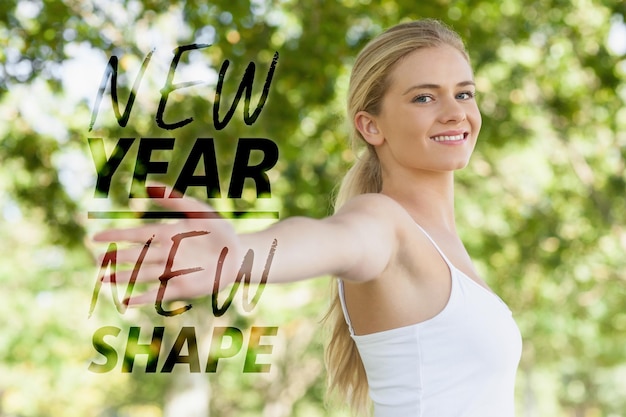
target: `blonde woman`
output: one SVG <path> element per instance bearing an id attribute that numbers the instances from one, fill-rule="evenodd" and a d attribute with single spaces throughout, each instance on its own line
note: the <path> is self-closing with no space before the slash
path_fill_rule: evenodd
<path id="1" fill-rule="evenodd" d="M 454 171 L 467 166 L 481 127 L 481 116 L 476 103 L 473 73 L 460 37 L 438 21 L 423 20 L 394 26 L 370 42 L 356 58 L 349 86 L 348 114 L 353 123 L 352 139 L 366 147 L 343 181 L 337 198 L 335 215 L 322 219 L 288 218 L 262 231 L 238 235 L 226 220 L 207 220 L 207 238 L 178 249 L 177 262 L 214 270 L 221 248 L 228 246 L 232 261 L 224 265 L 223 288 L 248 249 L 265 254 L 276 239 L 278 243 L 269 274 L 269 283 L 297 281 L 331 274 L 339 279 L 331 311 L 335 326 L 326 354 L 331 387 L 342 393 L 359 415 L 365 415 L 371 398 L 375 417 L 510 417 L 514 415 L 514 382 L 521 351 L 521 337 L 508 307 L 482 281 L 457 233 L 454 212 Z M 186 220 L 176 224 L 149 225 L 134 229 L 105 231 L 97 235 L 95 240 L 145 242 L 147 236 L 155 235 L 153 243 L 164 242 L 163 249 L 148 252 L 138 280 L 153 280 L 162 272 L 168 256 L 168 243 L 174 234 L 195 229 Z M 185 299 L 213 292 L 212 281 L 189 277 L 168 281 L 167 299 Z M 163 206 L 181 211 L 207 210 L 206 205 L 191 199 L 163 199 Z M 141 247 L 118 252 L 118 263 L 135 262 Z M 157 290 L 132 298 L 131 303 L 153 302 Z M 260 276 L 264 265 L 258 261 L 253 276 Z M 129 278 L 129 271 L 117 278 Z"/>

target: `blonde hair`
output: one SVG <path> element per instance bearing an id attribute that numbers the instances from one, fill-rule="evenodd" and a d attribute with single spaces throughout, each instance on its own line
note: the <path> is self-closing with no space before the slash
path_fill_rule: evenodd
<path id="1" fill-rule="evenodd" d="M 382 99 L 390 83 L 390 75 L 396 64 L 405 56 L 418 49 L 449 45 L 459 50 L 470 61 L 460 36 L 438 20 L 426 19 L 396 25 L 369 42 L 358 55 L 354 64 L 351 75 L 348 94 L 347 113 L 352 125 L 350 141 L 354 150 L 363 145 L 367 147 L 358 157 L 341 182 L 335 201 L 335 212 L 349 199 L 359 194 L 380 192 L 382 188 L 381 168 L 374 147 L 366 142 L 354 125 L 354 118 L 359 111 L 366 111 L 374 116 L 381 112 Z M 336 285 L 332 286 L 332 302 L 325 319 L 332 328 L 325 356 L 329 376 L 328 393 L 335 391 L 342 398 L 347 400 L 354 413 L 360 416 L 368 414 L 369 405 L 368 386 L 365 370 L 356 346 L 350 335 L 342 310 Z"/>

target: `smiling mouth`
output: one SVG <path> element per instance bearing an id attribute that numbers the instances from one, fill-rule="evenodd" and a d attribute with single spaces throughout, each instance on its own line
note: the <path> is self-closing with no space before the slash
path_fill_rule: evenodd
<path id="1" fill-rule="evenodd" d="M 437 142 L 452 142 L 465 140 L 468 136 L 469 134 L 466 132 L 460 134 L 448 136 L 444 135 L 431 137 L 431 139 Z"/>

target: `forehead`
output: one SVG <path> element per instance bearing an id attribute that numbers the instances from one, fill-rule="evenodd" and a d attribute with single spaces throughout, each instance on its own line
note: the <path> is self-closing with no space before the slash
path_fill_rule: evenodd
<path id="1" fill-rule="evenodd" d="M 443 87 L 473 80 L 473 72 L 469 63 L 463 54 L 454 47 L 446 45 L 441 46 L 419 49 L 407 55 L 396 64 L 391 73 L 391 88 L 400 88 L 413 85 L 430 84 L 437 84 Z"/>

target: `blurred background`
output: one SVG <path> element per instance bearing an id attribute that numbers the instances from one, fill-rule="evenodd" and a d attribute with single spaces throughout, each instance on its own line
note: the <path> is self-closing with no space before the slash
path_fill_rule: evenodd
<path id="1" fill-rule="evenodd" d="M 462 1 L 277 0 L 143 1 L 7 0 L 0 4 L 0 411 L 2 417 L 347 416 L 341 406 L 325 406 L 324 332 L 320 323 L 328 306 L 329 278 L 266 289 L 257 308 L 249 314 L 236 302 L 224 317 L 212 317 L 210 299 L 195 300 L 193 309 L 181 316 L 162 318 L 150 307 L 118 312 L 105 285 L 92 316 L 87 317 L 97 273 L 93 255 L 107 248 L 90 242 L 90 235 L 111 226 L 138 226 L 140 219 L 88 219 L 88 211 L 150 209 L 145 199 L 128 197 L 137 151 L 136 142 L 113 177 L 110 196 L 94 194 L 96 171 L 87 138 L 102 138 L 108 156 L 120 137 L 176 138 L 173 151 L 154 151 L 153 160 L 169 161 L 168 174 L 148 176 L 173 185 L 196 138 L 214 138 L 222 193 L 208 201 L 223 210 L 275 210 L 283 218 L 294 215 L 321 217 L 331 212 L 332 192 L 355 157 L 348 145 L 344 105 L 349 73 L 354 57 L 369 39 L 395 23 L 425 17 L 439 18 L 459 32 L 469 46 L 484 124 L 471 164 L 457 176 L 457 220 L 468 249 L 488 284 L 509 304 L 523 333 L 524 349 L 517 382 L 518 416 L 626 417 L 626 103 L 626 3 L 620 0 Z M 251 326 L 276 326 L 279 334 L 262 340 L 274 349 L 258 361 L 271 364 L 270 373 L 242 373 L 245 350 L 218 364 L 217 373 L 192 373 L 188 364 L 177 364 L 169 374 L 160 369 L 181 326 L 194 327 L 203 371 L 214 327 L 231 326 L 242 330 L 247 344 Z M 90 362 L 105 362 L 92 345 L 93 332 L 105 325 L 121 329 L 119 336 L 106 339 L 122 357 L 130 326 L 141 327 L 141 343 L 149 343 L 154 326 L 166 327 L 158 372 L 145 373 L 145 358 L 138 356 L 134 372 L 123 373 L 120 366 L 101 374 L 87 370 Z M 265 137 L 279 145 L 279 161 L 268 173 L 272 197 L 257 198 L 255 184 L 247 181 L 241 199 L 226 198 L 236 143 L 244 137 Z M 213 105 L 219 69 L 229 59 L 220 108 L 223 119 L 249 62 L 257 64 L 251 109 L 258 100 L 274 51 L 280 55 L 266 104 L 253 126 L 243 123 L 243 99 L 226 129 L 214 128 Z M 118 91 L 122 113 L 143 60 L 153 50 L 126 127 L 117 125 L 107 86 L 93 130 L 88 131 L 96 97 L 109 57 L 119 57 Z M 170 94 L 163 119 L 171 123 L 193 116 L 193 122 L 177 130 L 160 130 L 154 119 L 176 46 L 202 42 L 212 46 L 183 55 L 173 82 L 203 81 Z M 239 230 L 253 230 L 272 223 L 266 219 L 234 219 Z M 187 194 L 207 200 L 203 187 L 189 187 Z"/>

